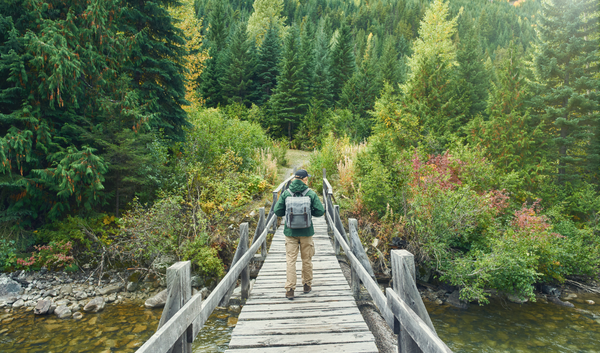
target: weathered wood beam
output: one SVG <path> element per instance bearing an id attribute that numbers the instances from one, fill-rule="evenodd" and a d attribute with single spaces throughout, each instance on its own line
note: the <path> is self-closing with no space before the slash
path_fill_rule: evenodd
<path id="1" fill-rule="evenodd" d="M 400 324 L 416 344 L 418 350 L 402 350 L 402 338 L 398 334 L 398 342 L 399 352 L 404 353 L 422 352 L 427 353 L 450 353 L 452 352 L 442 340 L 437 335 L 400 297 L 392 288 L 386 288 L 387 301 L 390 309 L 395 318 L 399 318 Z"/>
<path id="2" fill-rule="evenodd" d="M 376 283 L 377 281 L 374 272 L 365 250 L 360 240 L 358 232 L 358 225 L 357 220 L 353 218 L 349 218 L 348 223 L 349 225 L 350 243 L 352 250 L 355 255 L 373 279 Z"/>
<path id="3" fill-rule="evenodd" d="M 160 320 L 158 326 L 159 329 L 175 315 L 179 309 L 185 305 L 190 300 L 191 294 L 191 261 L 178 262 L 170 266 L 167 270 L 167 285 L 168 293 L 166 303 Z M 188 336 L 188 330 L 185 330 L 178 340 L 176 341 L 171 352 L 176 353 L 192 353 L 191 344 L 192 340 Z"/>

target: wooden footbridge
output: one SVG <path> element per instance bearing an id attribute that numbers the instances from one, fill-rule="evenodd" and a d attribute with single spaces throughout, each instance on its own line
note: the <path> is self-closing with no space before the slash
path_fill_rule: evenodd
<path id="1" fill-rule="evenodd" d="M 167 270 L 168 298 L 156 333 L 138 349 L 138 353 L 157 352 L 192 353 L 191 344 L 216 306 L 226 306 L 239 277 L 241 284 L 242 299 L 247 299 L 232 334 L 228 353 L 357 352 L 378 352 L 374 338 L 358 309 L 355 300 L 362 286 L 368 291 L 385 320 L 398 336 L 398 352 L 452 352 L 436 334 L 415 284 L 415 270 L 412 254 L 404 250 L 393 250 L 391 259 L 394 288 L 386 288 L 385 296 L 378 286 L 356 230 L 356 220 L 349 219 L 349 233 L 343 229 L 338 207 L 332 204 L 332 189 L 323 171 L 323 201 L 326 211 L 324 217 L 313 219 L 315 230 L 314 240 L 316 252 L 313 258 L 313 287 L 310 293 L 304 295 L 300 281 L 293 301 L 286 298 L 284 286 L 286 277 L 285 238 L 282 225 L 277 229 L 277 219 L 272 211 L 280 194 L 290 184 L 291 176 L 273 192 L 273 202 L 267 218 L 262 210 L 250 247 L 247 222 L 240 225 L 240 241 L 228 273 L 204 301 L 200 293 L 191 297 L 190 261 L 176 263 Z M 351 265 L 351 284 L 346 281 L 336 257 L 342 249 Z M 264 261 L 250 294 L 249 264 L 254 260 Z M 267 257 L 266 238 L 269 232 L 275 233 Z M 297 273 L 300 278 L 301 260 L 298 256 Z M 260 248 L 260 255 L 255 255 Z"/>

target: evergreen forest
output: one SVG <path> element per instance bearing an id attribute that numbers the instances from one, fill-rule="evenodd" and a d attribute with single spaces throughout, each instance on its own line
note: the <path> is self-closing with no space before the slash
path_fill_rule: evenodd
<path id="1" fill-rule="evenodd" d="M 202 275 L 219 278 L 230 261 L 237 237 L 229 226 L 253 208 L 264 206 L 265 195 L 281 180 L 278 170 L 285 165 L 287 148 L 313 151 L 307 170 L 319 177 L 324 167 L 344 216 L 358 219 L 360 237 L 378 275 L 390 275 L 389 250 L 402 247 L 414 253 L 420 280 L 443 282 L 460 289 L 461 299 L 485 304 L 492 292 L 532 299 L 539 284 L 597 280 L 600 269 L 600 143 L 599 0 L 143 0 L 0 0 L 0 269 L 77 268 L 87 263 L 96 266 L 107 258 L 115 265 L 149 267 L 166 253 L 191 262 Z M 320 193 L 322 180 L 316 176 L 309 185 Z"/>

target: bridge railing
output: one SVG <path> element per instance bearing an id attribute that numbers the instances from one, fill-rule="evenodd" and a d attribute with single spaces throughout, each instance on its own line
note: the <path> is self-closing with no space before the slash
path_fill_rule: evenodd
<path id="1" fill-rule="evenodd" d="M 325 175 L 327 170 L 323 169 L 323 195 L 326 219 L 329 227 L 333 231 L 334 249 L 337 255 L 343 249 L 350 263 L 351 271 L 351 286 L 354 296 L 358 298 L 361 283 L 369 293 L 377 307 L 388 324 L 398 336 L 398 352 L 405 353 L 409 352 L 442 353 L 448 353 L 452 352 L 442 340 L 438 337 L 416 286 L 416 279 L 414 257 L 411 253 L 405 250 L 392 250 L 391 259 L 393 282 L 393 288 L 386 288 L 386 295 L 380 290 L 369 261 L 358 235 L 356 219 L 349 218 L 349 238 L 345 231 L 340 217 L 338 205 L 333 205 L 333 190 Z"/>
<path id="2" fill-rule="evenodd" d="M 228 272 L 206 299 L 202 300 L 201 292 L 191 296 L 191 261 L 177 262 L 167 269 L 167 300 L 159 323 L 157 332 L 146 341 L 136 352 L 141 353 L 162 353 L 166 352 L 181 353 L 192 353 L 191 344 L 217 305 L 226 306 L 238 280 L 241 279 L 241 294 L 243 299 L 248 298 L 250 283 L 250 276 L 249 265 L 260 246 L 262 259 L 267 256 L 266 237 L 270 227 L 276 228 L 277 218 L 273 211 L 280 193 L 286 190 L 294 176 L 290 176 L 273 191 L 273 202 L 268 215 L 265 219 L 265 208 L 259 208 L 260 216 L 251 245 L 249 248 L 248 223 L 242 223 L 239 229 L 240 237 L 238 246 Z"/>

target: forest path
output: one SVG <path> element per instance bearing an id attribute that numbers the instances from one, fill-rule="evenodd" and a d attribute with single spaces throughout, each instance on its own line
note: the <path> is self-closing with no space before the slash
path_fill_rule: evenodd
<path id="1" fill-rule="evenodd" d="M 298 169 L 307 166 L 310 160 L 310 156 L 314 153 L 300 150 L 288 149 L 286 156 L 288 160 L 288 167 L 280 167 L 279 172 L 279 180 L 283 180 L 287 178 L 292 173 L 294 168 Z"/>

